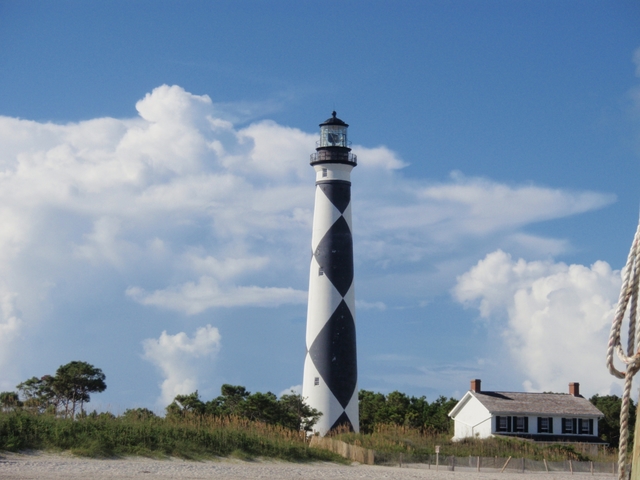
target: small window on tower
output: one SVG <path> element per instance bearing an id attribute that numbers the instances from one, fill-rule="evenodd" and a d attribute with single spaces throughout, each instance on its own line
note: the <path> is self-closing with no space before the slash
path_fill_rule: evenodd
<path id="1" fill-rule="evenodd" d="M 327 177 L 327 170 L 326 168 L 322 168 L 322 177 Z"/>
<path id="2" fill-rule="evenodd" d="M 320 276 L 324 275 L 323 267 L 320 267 L 318 273 L 319 277 Z"/>
<path id="3" fill-rule="evenodd" d="M 318 386 L 319 384 L 319 377 L 315 377 L 314 380 L 314 386 Z"/>

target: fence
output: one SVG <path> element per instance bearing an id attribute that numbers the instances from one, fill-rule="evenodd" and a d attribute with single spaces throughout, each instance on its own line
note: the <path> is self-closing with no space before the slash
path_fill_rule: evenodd
<path id="1" fill-rule="evenodd" d="M 485 457 L 471 456 L 465 457 L 426 455 L 386 454 L 376 452 L 375 463 L 382 465 L 391 465 L 448 470 L 453 471 L 457 470 L 462 471 L 508 472 L 512 473 L 533 472 L 559 472 L 605 474 L 617 475 L 618 467 L 617 462 L 598 462 L 565 460 L 561 461 L 531 460 L 523 458 Z"/>
<path id="2" fill-rule="evenodd" d="M 326 449 L 338 454 L 348 459 L 364 464 L 374 465 L 374 451 L 369 449 L 349 444 L 345 442 L 327 437 L 311 436 L 310 447 Z"/>

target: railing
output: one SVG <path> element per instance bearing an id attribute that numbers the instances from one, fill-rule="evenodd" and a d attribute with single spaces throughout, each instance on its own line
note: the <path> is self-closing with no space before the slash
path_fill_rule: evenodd
<path id="1" fill-rule="evenodd" d="M 350 147 L 352 144 L 352 142 L 348 140 L 346 145 L 334 145 L 330 144 L 322 145 L 322 144 L 321 140 L 319 140 L 315 142 L 316 146 L 316 147 L 325 146 L 323 147 L 332 146 L 345 146 Z"/>
<path id="2" fill-rule="evenodd" d="M 341 163 L 350 163 L 357 166 L 357 156 L 354 154 L 346 152 L 340 152 L 324 150 L 319 151 L 310 155 L 310 163 L 312 164 L 318 162 L 324 162 L 328 163 L 332 162 Z"/>

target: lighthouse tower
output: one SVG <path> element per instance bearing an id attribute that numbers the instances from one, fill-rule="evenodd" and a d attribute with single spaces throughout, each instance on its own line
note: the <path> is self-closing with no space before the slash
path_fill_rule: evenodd
<path id="1" fill-rule="evenodd" d="M 315 205 L 314 209 L 306 339 L 307 352 L 304 365 L 303 395 L 308 405 L 322 412 L 322 416 L 313 429 L 321 435 L 341 425 L 358 433 L 359 429 L 354 280 L 352 229 L 350 193 L 351 188 L 350 175 L 358 160 L 348 147 L 347 134 L 348 125 L 337 117 L 335 110 L 330 118 L 321 124 L 321 138 L 310 162 L 316 172 Z"/>

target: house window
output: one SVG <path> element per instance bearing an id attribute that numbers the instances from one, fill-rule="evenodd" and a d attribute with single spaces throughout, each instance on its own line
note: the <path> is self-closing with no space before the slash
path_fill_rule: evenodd
<path id="1" fill-rule="evenodd" d="M 518 417 L 514 416 L 513 419 L 513 430 L 514 432 L 518 432 L 527 433 L 528 431 L 528 417 Z"/>
<path id="2" fill-rule="evenodd" d="M 553 433 L 553 419 L 550 417 L 538 417 L 538 433 Z"/>
<path id="3" fill-rule="evenodd" d="M 565 434 L 572 434 L 577 433 L 577 419 L 573 418 L 562 418 L 562 433 Z"/>
<path id="4" fill-rule="evenodd" d="M 587 435 L 593 435 L 593 419 L 578 419 L 578 428 L 577 432 L 580 434 Z"/>
<path id="5" fill-rule="evenodd" d="M 505 432 L 526 433 L 529 431 L 528 426 L 528 417 L 518 416 L 496 416 L 496 422 L 495 426 L 496 432 Z"/>
<path id="6" fill-rule="evenodd" d="M 496 431 L 499 432 L 509 432 L 511 429 L 511 421 L 510 423 L 511 417 L 503 416 L 496 416 Z"/>

